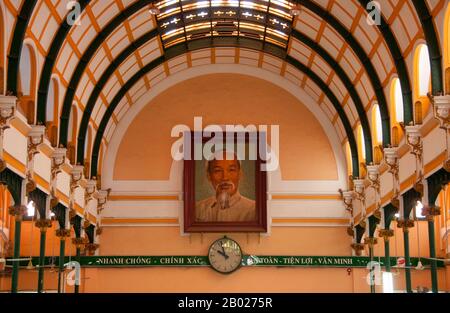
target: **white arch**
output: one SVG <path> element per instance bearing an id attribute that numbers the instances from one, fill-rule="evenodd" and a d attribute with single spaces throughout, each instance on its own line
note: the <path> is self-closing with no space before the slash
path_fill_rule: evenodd
<path id="1" fill-rule="evenodd" d="M 190 68 L 179 72 L 166 78 L 144 94 L 137 103 L 133 104 L 120 121 L 116 128 L 105 153 L 102 171 L 102 186 L 109 188 L 117 187 L 121 190 L 126 187 L 126 184 L 115 184 L 118 182 L 113 182 L 113 172 L 115 157 L 123 137 L 132 121 L 149 102 L 161 93 L 173 86 L 188 79 L 209 74 L 220 73 L 238 74 L 250 76 L 265 80 L 283 89 L 291 94 L 307 107 L 314 116 L 319 122 L 328 138 L 333 150 L 337 165 L 338 175 L 338 180 L 334 181 L 323 181 L 323 186 L 327 185 L 329 192 L 335 193 L 338 188 L 346 187 L 346 161 L 343 148 L 332 124 L 320 107 L 305 91 L 294 84 L 287 79 L 270 71 L 259 68 L 238 64 L 210 64 Z M 133 186 L 141 191 L 174 191 L 179 189 L 168 181 L 158 181 L 153 185 L 156 189 L 150 187 L 147 181 Z M 298 185 L 293 185 L 288 189 L 283 188 L 283 192 L 290 192 L 298 191 Z M 311 182 L 303 181 L 303 187 L 308 188 L 309 184 L 318 182 Z M 179 171 L 172 166 L 171 175 L 177 173 Z M 281 181 L 281 173 L 279 177 Z"/>

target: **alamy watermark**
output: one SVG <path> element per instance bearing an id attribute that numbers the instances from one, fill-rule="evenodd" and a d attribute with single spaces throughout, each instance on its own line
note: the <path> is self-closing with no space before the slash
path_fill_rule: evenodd
<path id="1" fill-rule="evenodd" d="M 244 127 L 243 125 L 209 125 L 203 128 L 203 117 L 194 117 L 193 143 L 191 139 L 191 129 L 189 126 L 182 124 L 177 125 L 172 128 L 171 137 L 178 138 L 172 146 L 171 151 L 172 156 L 175 161 L 186 160 L 210 160 L 213 158 L 220 160 L 224 157 L 228 160 L 237 157 L 238 160 L 250 160 L 254 161 L 258 159 L 264 161 L 261 164 L 261 171 L 274 171 L 278 169 L 279 163 L 279 125 L 248 125 Z M 267 136 L 270 131 L 270 149 L 267 140 Z M 208 142 L 203 142 L 203 138 L 208 138 Z M 219 151 L 227 151 L 223 154 L 217 153 Z"/>
<path id="2" fill-rule="evenodd" d="M 366 268 L 370 271 L 369 272 L 366 276 L 366 280 L 367 284 L 372 286 L 377 285 L 375 286 L 380 286 L 383 284 L 382 277 L 381 264 L 375 261 L 371 261 L 367 264 Z"/>
<path id="3" fill-rule="evenodd" d="M 81 11 L 82 11 L 80 3 L 77 1 L 69 1 L 66 6 L 66 8 L 69 12 L 67 16 L 67 24 L 71 26 L 75 25 L 80 27 L 81 23 Z M 377 1 L 371 1 L 366 4 L 366 9 L 368 12 L 366 19 L 368 24 L 372 26 L 375 25 L 381 25 L 381 4 Z"/>
<path id="4" fill-rule="evenodd" d="M 66 8 L 69 12 L 67 16 L 67 24 L 71 26 L 81 26 L 81 6 L 79 2 L 75 1 L 69 1 L 66 6 Z"/>
<path id="5" fill-rule="evenodd" d="M 366 19 L 367 23 L 372 26 L 377 25 L 381 25 L 381 4 L 377 1 L 371 1 L 367 4 L 366 8 L 368 12 Z"/>

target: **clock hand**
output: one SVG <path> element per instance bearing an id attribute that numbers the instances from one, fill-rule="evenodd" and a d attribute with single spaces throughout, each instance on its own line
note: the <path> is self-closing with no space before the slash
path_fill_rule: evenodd
<path id="1" fill-rule="evenodd" d="M 229 256 L 223 252 L 219 250 L 217 250 L 218 253 L 222 255 L 226 260 L 227 258 L 228 260 Z"/>
<path id="2" fill-rule="evenodd" d="M 221 242 L 221 247 L 224 255 L 225 254 L 226 255 L 223 244 Z"/>

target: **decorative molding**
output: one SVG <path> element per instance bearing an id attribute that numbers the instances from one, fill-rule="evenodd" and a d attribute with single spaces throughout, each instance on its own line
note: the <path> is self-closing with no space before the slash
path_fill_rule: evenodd
<path id="1" fill-rule="evenodd" d="M 329 194 L 286 194 L 272 194 L 271 196 L 271 200 L 341 200 L 341 197 L 337 194 L 335 195 Z"/>
<path id="2" fill-rule="evenodd" d="M 102 218 L 102 224 L 104 227 L 111 226 L 122 226 L 129 225 L 133 226 L 142 225 L 157 225 L 164 226 L 168 225 L 173 226 L 179 226 L 179 219 L 175 218 Z M 272 218 L 272 226 L 276 226 L 276 224 L 290 224 L 284 226 L 290 226 L 294 224 L 310 224 L 314 227 L 314 224 L 327 226 L 348 226 L 350 221 L 346 218 L 341 219 L 317 218 Z"/>
<path id="3" fill-rule="evenodd" d="M 178 195 L 121 195 L 113 194 L 108 197 L 109 202 L 110 201 L 158 201 L 162 200 L 171 201 L 179 201 L 180 199 Z"/>

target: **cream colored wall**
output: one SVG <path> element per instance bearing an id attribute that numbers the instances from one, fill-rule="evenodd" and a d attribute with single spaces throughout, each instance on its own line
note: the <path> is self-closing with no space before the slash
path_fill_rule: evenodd
<path id="1" fill-rule="evenodd" d="M 159 95 L 148 104 L 132 122 L 122 140 L 115 162 L 114 180 L 167 180 L 172 162 L 170 150 L 172 144 L 177 138 L 170 138 L 171 128 L 178 124 L 185 124 L 192 128 L 195 115 L 203 117 L 203 126 L 210 124 L 274 125 L 280 125 L 280 164 L 283 180 L 337 180 L 336 160 L 326 135 L 320 125 L 309 110 L 293 96 L 281 88 L 266 81 L 248 76 L 233 74 L 210 74 L 183 81 Z"/>

